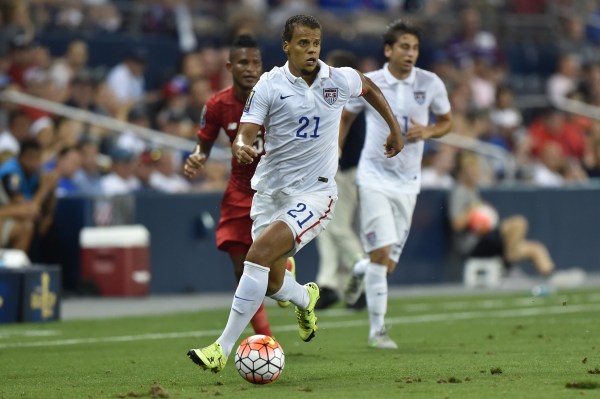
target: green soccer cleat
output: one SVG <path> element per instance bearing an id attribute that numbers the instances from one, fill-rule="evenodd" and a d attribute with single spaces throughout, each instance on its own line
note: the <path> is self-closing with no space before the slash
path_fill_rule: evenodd
<path id="1" fill-rule="evenodd" d="M 293 276 L 295 280 L 296 277 L 296 268 L 295 259 L 292 257 L 288 257 L 286 260 L 286 270 L 290 271 L 290 272 Z M 291 303 L 290 301 L 277 301 L 278 306 L 284 308 L 288 307 Z"/>
<path id="2" fill-rule="evenodd" d="M 215 373 L 222 371 L 226 364 L 227 360 L 221 345 L 216 342 L 206 347 L 199 349 L 190 349 L 186 355 L 196 364 L 205 370 L 209 370 Z"/>
<path id="3" fill-rule="evenodd" d="M 307 288 L 310 300 L 307 308 L 303 310 L 296 307 L 296 314 L 299 326 L 299 334 L 303 341 L 307 342 L 313 339 L 318 328 L 317 323 L 317 318 L 314 312 L 315 306 L 320 296 L 320 290 L 316 283 L 312 282 L 304 285 Z"/>

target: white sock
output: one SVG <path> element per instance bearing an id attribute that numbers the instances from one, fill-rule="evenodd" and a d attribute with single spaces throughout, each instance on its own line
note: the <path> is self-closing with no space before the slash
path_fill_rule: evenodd
<path id="1" fill-rule="evenodd" d="M 365 274 L 370 261 L 368 258 L 364 258 L 359 260 L 354 264 L 352 272 L 355 276 L 360 276 Z"/>
<path id="2" fill-rule="evenodd" d="M 292 273 L 287 270 L 286 269 L 283 283 L 280 290 L 270 296 L 273 299 L 280 301 L 290 301 L 300 309 L 305 309 L 309 304 L 310 299 L 306 287 L 298 283 L 293 276 Z"/>
<path id="3" fill-rule="evenodd" d="M 263 302 L 267 289 L 269 273 L 270 269 L 251 262 L 244 261 L 244 271 L 235 292 L 227 324 L 221 335 L 216 341 L 222 346 L 225 356 L 229 356 L 232 349 L 239 337 Z"/>
<path id="4" fill-rule="evenodd" d="M 387 267 L 383 265 L 373 263 L 369 263 L 368 267 L 366 268 L 365 285 L 366 298 L 369 316 L 370 328 L 370 337 L 381 330 L 384 326 L 384 320 L 387 310 L 388 287 L 387 282 Z"/>

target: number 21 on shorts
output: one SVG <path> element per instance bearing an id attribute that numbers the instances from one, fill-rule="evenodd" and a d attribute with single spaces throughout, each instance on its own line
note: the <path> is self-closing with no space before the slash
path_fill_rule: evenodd
<path id="1" fill-rule="evenodd" d="M 296 208 L 287 211 L 288 215 L 295 219 L 296 222 L 299 226 L 301 228 L 310 220 L 312 219 L 314 215 L 312 211 L 308 210 L 306 204 L 302 203 L 297 203 Z"/>

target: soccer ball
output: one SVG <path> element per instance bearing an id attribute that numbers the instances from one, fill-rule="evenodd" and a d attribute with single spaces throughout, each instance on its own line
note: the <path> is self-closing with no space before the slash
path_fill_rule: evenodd
<path id="1" fill-rule="evenodd" d="M 480 234 L 484 234 L 489 232 L 495 228 L 498 224 L 499 218 L 498 214 L 494 208 L 489 205 L 485 204 L 481 204 L 470 211 L 468 218 L 468 226 L 472 231 Z"/>
<path id="2" fill-rule="evenodd" d="M 240 375 L 249 382 L 256 384 L 267 384 L 276 380 L 283 371 L 285 362 L 285 356 L 282 348 L 279 343 L 269 336 L 263 335 L 253 335 L 243 340 L 237 350 L 235 356 L 235 365 Z"/>

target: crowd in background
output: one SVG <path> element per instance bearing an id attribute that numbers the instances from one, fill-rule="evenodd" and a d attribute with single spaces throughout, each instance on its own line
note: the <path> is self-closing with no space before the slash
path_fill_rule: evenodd
<path id="1" fill-rule="evenodd" d="M 600 121 L 561 110 L 564 98 L 600 107 L 600 0 L 500 0 L 460 1 L 438 0 L 213 0 L 198 1 L 160 0 L 129 1 L 119 0 L 13 0 L 0 3 L 0 89 L 17 91 L 189 140 L 191 150 L 204 104 L 212 94 L 232 84 L 226 70 L 227 44 L 236 35 L 247 31 L 263 41 L 278 41 L 284 19 L 296 13 L 310 13 L 318 16 L 324 27 L 324 34 L 352 43 L 354 39 L 372 37 L 376 44 L 383 25 L 401 15 L 421 23 L 429 47 L 422 49 L 423 66 L 437 73 L 448 87 L 454 122 L 453 132 L 504 149 L 516 163 L 516 174 L 508 176 L 506 165 L 493 159 L 485 163 L 484 182 L 493 183 L 512 177 L 539 187 L 581 184 L 600 176 Z M 36 141 L 42 154 L 38 173 L 53 175 L 56 182 L 55 195 L 114 195 L 143 190 L 170 192 L 211 191 L 225 189 L 229 171 L 229 159 L 212 159 L 193 182 L 183 178 L 180 167 L 188 152 L 153 143 L 130 129 L 114 131 L 33 107 L 0 102 L 0 163 L 17 156 L 24 141 Z M 423 187 L 451 188 L 457 148 L 449 144 L 427 143 L 423 169 Z M 532 54 L 527 51 L 514 55 L 505 40 L 526 33 L 529 40 L 545 39 L 529 50 L 538 55 L 549 45 L 555 51 L 546 74 L 521 75 L 517 64 Z M 154 61 L 141 39 L 147 35 L 172 37 L 180 55 L 173 67 L 148 81 L 147 66 Z M 92 62 L 96 49 L 83 39 L 111 34 L 137 38 L 139 45 L 128 47 L 118 63 Z M 43 40 L 56 32 L 73 35 L 63 53 L 53 53 Z M 360 68 L 364 73 L 381 67 L 381 59 L 374 56 L 361 56 Z M 223 149 L 229 144 L 223 136 Z"/>

